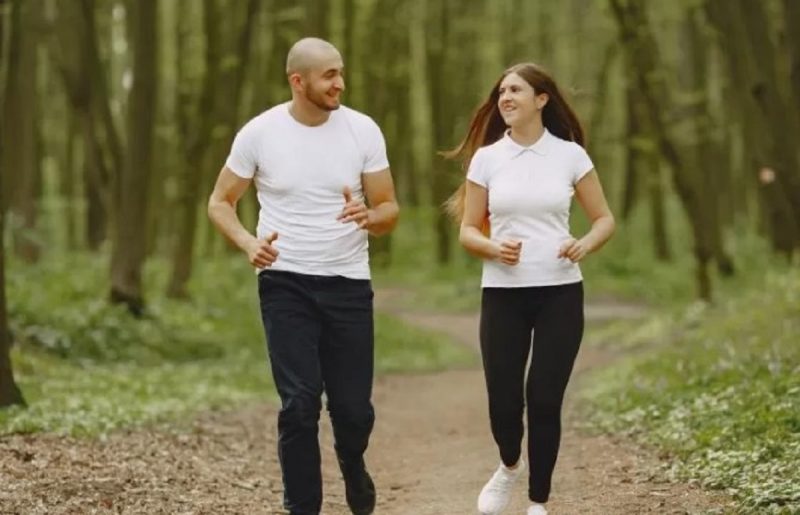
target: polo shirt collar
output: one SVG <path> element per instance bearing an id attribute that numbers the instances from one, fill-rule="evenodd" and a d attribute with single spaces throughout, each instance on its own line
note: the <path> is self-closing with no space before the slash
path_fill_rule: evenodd
<path id="1" fill-rule="evenodd" d="M 544 131 L 540 138 L 533 144 L 529 146 L 524 146 L 519 144 L 510 137 L 510 129 L 507 129 L 504 135 L 503 140 L 508 149 L 510 149 L 513 153 L 516 156 L 525 152 L 530 151 L 542 156 L 546 155 L 550 146 L 552 135 L 545 127 Z"/>

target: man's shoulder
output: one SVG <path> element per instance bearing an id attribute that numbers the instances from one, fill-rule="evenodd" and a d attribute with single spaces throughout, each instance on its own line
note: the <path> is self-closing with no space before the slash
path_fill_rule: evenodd
<path id="1" fill-rule="evenodd" d="M 372 117 L 364 113 L 344 105 L 341 105 L 337 111 L 340 113 L 343 119 L 352 124 L 359 129 L 370 130 L 379 129 L 379 127 Z"/>
<path id="2" fill-rule="evenodd" d="M 256 131 L 267 129 L 271 126 L 285 122 L 287 112 L 286 103 L 282 103 L 274 106 L 256 115 L 246 122 L 241 130 Z"/>

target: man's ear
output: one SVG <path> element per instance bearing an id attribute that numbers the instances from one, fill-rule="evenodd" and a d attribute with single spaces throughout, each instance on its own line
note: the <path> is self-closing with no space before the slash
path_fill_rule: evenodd
<path id="1" fill-rule="evenodd" d="M 302 83 L 303 79 L 300 73 L 295 72 L 288 75 L 288 80 L 290 85 L 293 89 L 297 88 L 298 89 L 302 89 Z"/>

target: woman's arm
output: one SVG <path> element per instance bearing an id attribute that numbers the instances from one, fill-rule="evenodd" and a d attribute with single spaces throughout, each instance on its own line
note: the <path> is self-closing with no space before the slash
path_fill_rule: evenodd
<path id="1" fill-rule="evenodd" d="M 588 254 L 594 252 L 603 246 L 611 237 L 615 229 L 615 221 L 607 202 L 597 172 L 593 169 L 582 178 L 575 186 L 577 200 L 591 222 L 592 226 L 589 232 L 578 240 L 572 239 L 564 243 L 561 247 L 559 257 L 565 257 L 574 262 L 578 262 Z"/>
<path id="2" fill-rule="evenodd" d="M 467 180 L 466 187 L 465 208 L 460 230 L 459 241 L 470 253 L 484 259 L 497 260 L 508 265 L 516 265 L 519 261 L 521 246 L 521 242 L 510 241 L 496 242 L 487 237 L 482 231 L 488 210 L 488 190 L 477 184 Z"/>

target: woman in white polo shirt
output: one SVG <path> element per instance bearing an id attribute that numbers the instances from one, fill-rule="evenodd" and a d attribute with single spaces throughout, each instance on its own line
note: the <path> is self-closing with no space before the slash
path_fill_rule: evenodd
<path id="1" fill-rule="evenodd" d="M 447 156 L 463 160 L 467 169 L 467 180 L 449 201 L 448 210 L 461 221 L 460 242 L 471 253 L 483 259 L 480 341 L 489 401 L 491 431 L 499 449 L 501 464 L 479 494 L 478 509 L 483 514 L 499 514 L 508 504 L 512 486 L 525 472 L 525 461 L 521 455 L 524 409 L 527 401 L 529 483 L 530 515 L 545 515 L 560 438 L 560 421 L 562 400 L 582 338 L 584 320 L 582 276 L 577 262 L 603 245 L 614 232 L 614 222 L 593 164 L 583 147 L 584 137 L 580 123 L 551 77 L 537 65 L 517 64 L 504 72 L 474 116 L 464 141 Z M 573 194 L 593 224 L 589 233 L 577 239 L 570 235 L 569 210 Z M 525 385 L 525 367 L 531 353 L 531 361 Z"/>

